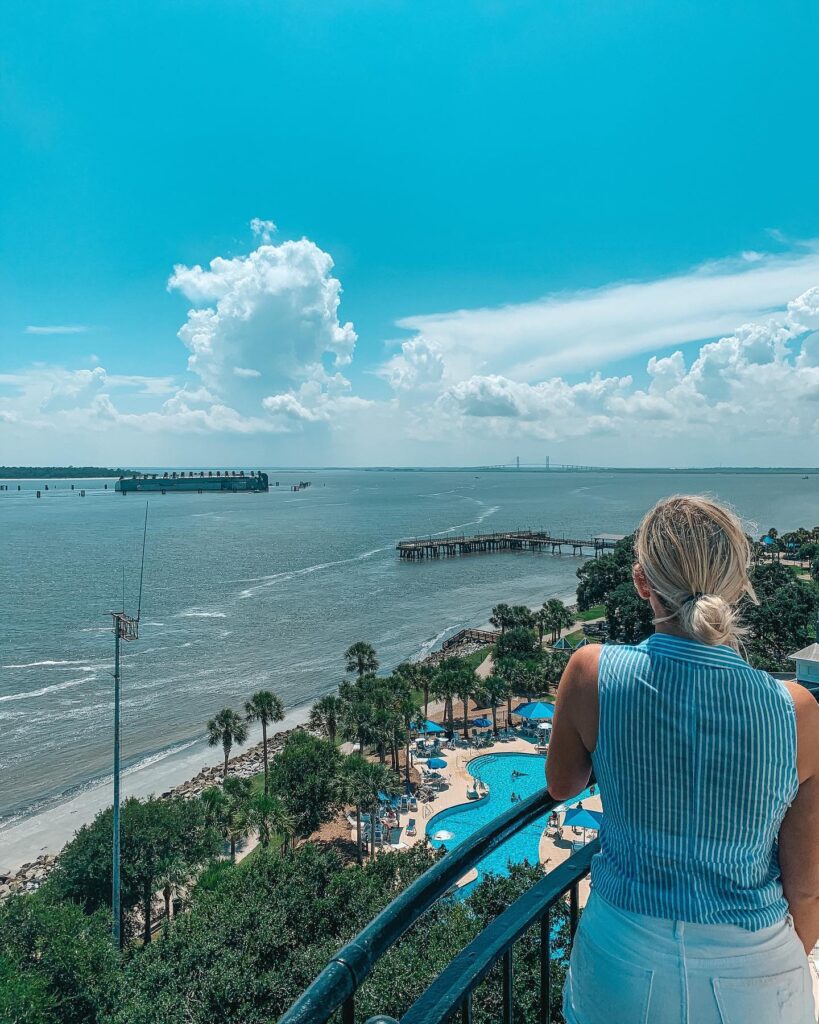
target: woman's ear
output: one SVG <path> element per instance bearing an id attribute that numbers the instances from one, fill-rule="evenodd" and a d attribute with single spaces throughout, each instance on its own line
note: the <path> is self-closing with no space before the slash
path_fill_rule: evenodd
<path id="1" fill-rule="evenodd" d="M 632 576 L 635 588 L 639 596 L 645 600 L 649 600 L 651 596 L 651 591 L 642 568 L 639 564 L 635 564 L 632 571 Z"/>

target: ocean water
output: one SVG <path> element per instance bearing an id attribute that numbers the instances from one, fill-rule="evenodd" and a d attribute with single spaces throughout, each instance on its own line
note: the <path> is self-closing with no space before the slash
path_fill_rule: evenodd
<path id="1" fill-rule="evenodd" d="M 538 604 L 550 596 L 572 599 L 580 558 L 509 552 L 407 564 L 399 561 L 394 544 L 402 537 L 515 528 L 543 528 L 572 535 L 630 531 L 656 498 L 682 490 L 708 492 L 730 502 L 757 530 L 773 525 L 783 530 L 819 521 L 819 476 L 790 475 L 445 471 L 273 471 L 281 486 L 266 494 L 150 495 L 141 638 L 125 648 L 123 680 L 123 750 L 126 794 L 160 791 L 219 758 L 204 745 L 204 722 L 223 705 L 239 707 L 256 688 L 271 688 L 281 695 L 294 722 L 314 698 L 333 689 L 343 676 L 343 649 L 358 639 L 373 643 L 385 669 L 431 650 L 464 625 L 485 625 L 491 607 L 499 601 Z M 52 481 L 39 501 L 33 492 L 44 483 L 29 480 L 0 493 L 0 863 L 53 844 L 58 821 L 61 840 L 110 799 L 113 638 L 107 613 L 124 602 L 135 613 L 145 498 L 117 495 L 97 481 Z M 288 486 L 304 477 L 314 485 L 296 494 Z"/>

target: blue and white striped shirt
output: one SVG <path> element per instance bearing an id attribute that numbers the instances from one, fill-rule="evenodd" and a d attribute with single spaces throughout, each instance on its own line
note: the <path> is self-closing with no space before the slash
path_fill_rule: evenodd
<path id="1" fill-rule="evenodd" d="M 733 649 L 657 633 L 637 647 L 605 645 L 599 658 L 599 736 L 592 760 L 603 800 L 604 818 L 600 833 L 601 851 L 593 860 L 592 877 L 595 890 L 616 907 L 653 917 L 702 923 L 731 923 L 753 931 L 779 922 L 788 911 L 781 884 L 777 845 L 779 827 L 798 790 L 795 709 L 785 686 L 763 671 L 752 669 Z"/>

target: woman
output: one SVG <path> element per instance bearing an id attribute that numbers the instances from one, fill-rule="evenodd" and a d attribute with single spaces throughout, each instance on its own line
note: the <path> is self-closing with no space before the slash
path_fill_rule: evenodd
<path id="1" fill-rule="evenodd" d="M 661 502 L 646 515 L 636 536 L 633 578 L 639 596 L 650 603 L 656 632 L 639 646 L 589 645 L 573 654 L 559 687 L 548 765 L 549 792 L 561 801 L 585 789 L 593 766 L 604 808 L 600 850 L 592 865 L 592 892 L 576 936 L 564 994 L 566 1024 L 812 1024 L 816 1020 L 807 955 L 819 937 L 819 707 L 806 689 L 751 668 L 742 658 L 737 605 L 743 597 L 757 601 L 747 574 L 749 547 L 738 519 L 722 506 L 701 497 L 674 497 Z"/>

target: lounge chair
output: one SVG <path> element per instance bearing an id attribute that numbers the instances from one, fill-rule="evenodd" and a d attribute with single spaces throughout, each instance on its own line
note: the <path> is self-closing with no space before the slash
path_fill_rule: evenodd
<path id="1" fill-rule="evenodd" d="M 392 847 L 399 847 L 401 836 L 403 828 L 399 826 L 390 829 L 389 840 L 389 845 Z"/>
<path id="2" fill-rule="evenodd" d="M 409 812 L 417 812 L 418 807 L 417 798 L 414 794 L 409 797 Z"/>
<path id="3" fill-rule="evenodd" d="M 414 836 L 417 834 L 416 819 L 414 818 L 410 818 L 407 824 L 406 829 L 406 836 Z"/>

